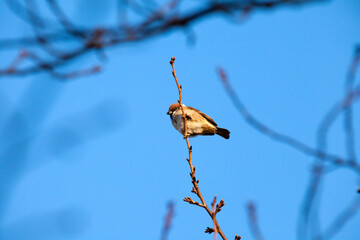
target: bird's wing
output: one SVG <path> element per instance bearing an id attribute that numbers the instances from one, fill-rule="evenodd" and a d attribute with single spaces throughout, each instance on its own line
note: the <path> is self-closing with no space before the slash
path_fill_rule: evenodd
<path id="1" fill-rule="evenodd" d="M 200 111 L 192 107 L 187 106 L 188 109 L 193 110 L 202 116 L 208 121 L 215 126 L 217 126 L 217 125 L 213 119 L 207 115 Z"/>

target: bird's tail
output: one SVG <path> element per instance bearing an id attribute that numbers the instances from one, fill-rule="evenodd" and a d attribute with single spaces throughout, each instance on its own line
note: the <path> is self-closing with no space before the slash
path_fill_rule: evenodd
<path id="1" fill-rule="evenodd" d="M 217 127 L 217 129 L 216 134 L 226 139 L 229 139 L 230 135 L 230 132 L 226 129 Z"/>

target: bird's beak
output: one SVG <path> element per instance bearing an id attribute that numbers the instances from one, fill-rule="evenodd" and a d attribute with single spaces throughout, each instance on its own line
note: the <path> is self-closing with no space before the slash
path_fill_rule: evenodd
<path id="1" fill-rule="evenodd" d="M 169 111 L 165 114 L 170 115 L 171 115 L 171 112 Z"/>

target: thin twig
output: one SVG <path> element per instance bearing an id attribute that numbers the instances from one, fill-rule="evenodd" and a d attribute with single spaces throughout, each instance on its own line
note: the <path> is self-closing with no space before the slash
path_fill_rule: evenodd
<path id="1" fill-rule="evenodd" d="M 212 218 L 215 218 L 216 216 L 216 211 L 215 206 L 217 199 L 216 195 L 215 194 L 213 201 L 211 205 L 212 205 Z M 215 224 L 215 221 L 214 224 L 214 240 L 218 239 L 217 238 L 217 228 Z"/>

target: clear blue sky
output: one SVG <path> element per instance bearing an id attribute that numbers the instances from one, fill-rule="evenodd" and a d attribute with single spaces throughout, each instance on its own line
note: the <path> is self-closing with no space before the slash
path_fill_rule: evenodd
<path id="1" fill-rule="evenodd" d="M 307 4 L 297 8 L 287 7 L 252 13 L 246 20 L 236 23 L 232 20 L 214 17 L 197 22 L 191 29 L 195 36 L 195 44 L 189 44 L 183 31 L 177 31 L 140 43 L 125 45 L 107 50 L 108 60 L 102 63 L 103 71 L 93 76 L 62 82 L 52 79 L 46 73 L 23 78 L 0 78 L 0 147 L 2 162 L 0 172 L 0 238 L 5 240 L 22 239 L 74 239 L 78 240 L 159 239 L 168 201 L 175 202 L 175 214 L 169 240 L 190 239 L 213 239 L 203 233 L 207 226 L 212 227 L 211 220 L 204 210 L 183 202 L 182 197 L 190 196 L 196 198 L 191 192 L 186 143 L 173 127 L 166 113 L 170 104 L 176 102 L 178 94 L 169 63 L 171 55 L 176 57 L 176 71 L 183 88 L 183 104 L 197 108 L 212 116 L 218 125 L 232 131 L 229 141 L 218 137 L 198 137 L 190 140 L 193 147 L 193 159 L 202 192 L 209 204 L 215 194 L 227 204 L 218 216 L 219 223 L 229 240 L 239 233 L 244 239 L 254 239 L 248 226 L 245 206 L 250 199 L 257 204 L 260 225 L 266 239 L 286 240 L 295 238 L 299 210 L 306 188 L 313 159 L 285 145 L 273 141 L 251 128 L 236 111 L 221 85 L 215 70 L 218 65 L 224 67 L 236 91 L 252 113 L 259 119 L 281 132 L 314 146 L 317 127 L 322 117 L 334 102 L 342 97 L 344 80 L 356 44 L 360 43 L 360 2 L 355 0 L 336 0 L 323 3 Z M 350 170 L 340 170 L 327 176 L 320 211 L 321 226 L 326 227 L 336 215 L 353 197 L 358 186 L 357 178 Z M 79 21 L 100 25 L 114 21 L 112 1 L 108 0 L 100 7 L 93 7 L 97 0 L 83 1 L 69 7 L 68 14 Z M 29 27 L 12 15 L 2 1 L 0 5 L 1 38 L 32 33 Z M 344 138 L 341 117 L 329 134 L 329 151 L 344 155 Z M 360 213 L 334 239 L 360 239 Z M 90 56 L 74 63 L 69 68 L 90 66 L 97 59 Z M 0 51 L 0 66 L 5 66 L 16 52 Z M 359 105 L 355 105 L 356 121 L 359 122 Z"/>

